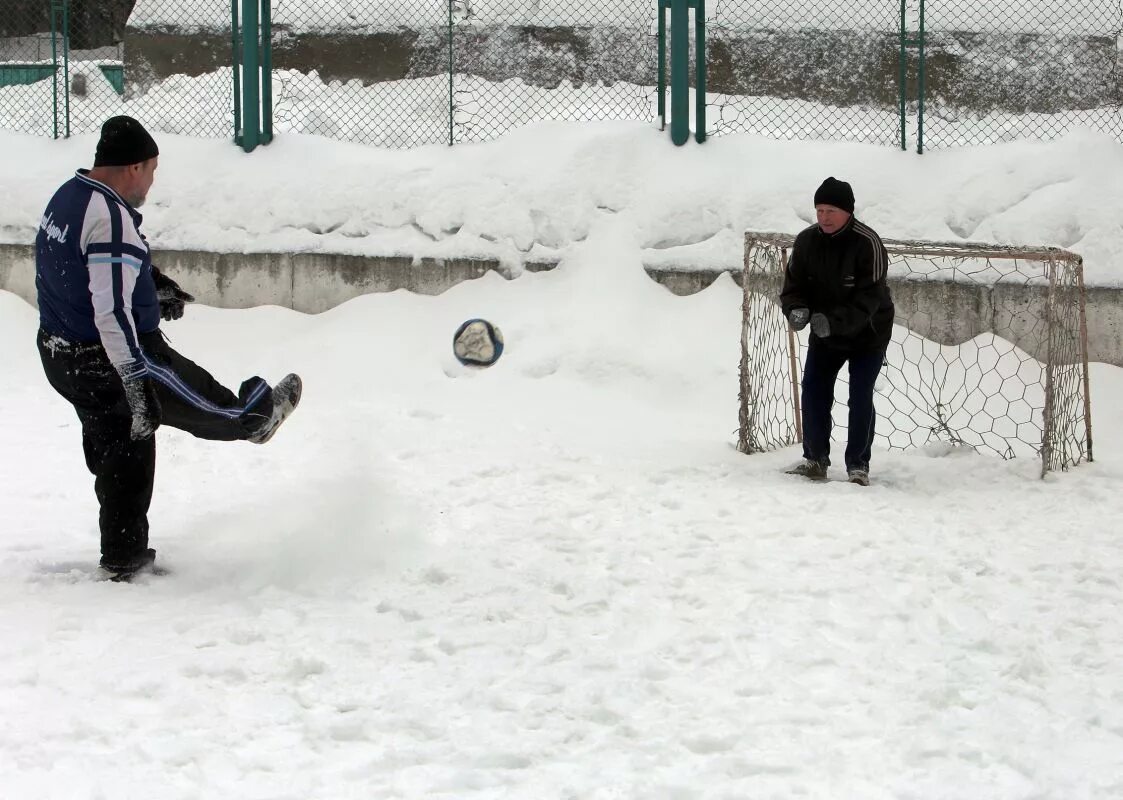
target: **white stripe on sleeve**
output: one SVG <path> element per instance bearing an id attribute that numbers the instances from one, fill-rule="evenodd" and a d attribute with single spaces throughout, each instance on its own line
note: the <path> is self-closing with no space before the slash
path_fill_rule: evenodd
<path id="1" fill-rule="evenodd" d="M 133 290 L 139 274 L 140 262 L 133 256 L 116 256 L 103 252 L 96 252 L 87 256 L 89 283 L 95 324 L 99 332 L 102 344 L 111 363 L 125 376 L 144 372 L 144 363 L 139 357 L 139 347 L 134 351 L 130 344 L 138 342 L 131 306 Z M 83 253 L 87 254 L 90 246 L 97 244 L 121 244 L 112 242 L 112 213 L 107 198 L 99 192 L 92 192 L 83 222 L 81 242 Z M 122 215 L 122 232 L 133 227 L 125 209 L 117 208 L 117 212 Z M 121 297 L 114 296 L 114 274 L 118 270 L 121 277 Z"/>
<path id="2" fill-rule="evenodd" d="M 854 230 L 868 240 L 872 249 L 872 280 L 877 283 L 885 274 L 887 269 L 886 256 L 883 244 L 877 234 L 867 226 L 856 221 Z"/>

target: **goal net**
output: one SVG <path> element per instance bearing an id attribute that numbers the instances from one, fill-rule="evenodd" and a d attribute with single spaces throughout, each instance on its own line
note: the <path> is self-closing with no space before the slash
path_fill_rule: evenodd
<path id="1" fill-rule="evenodd" d="M 937 445 L 967 447 L 1004 458 L 1038 456 L 1043 472 L 1066 469 L 1092 457 L 1083 273 L 1081 257 L 1057 248 L 1021 248 L 982 244 L 883 240 L 889 256 L 889 282 L 896 310 L 893 335 L 875 393 L 878 443 L 893 450 Z M 779 308 L 779 296 L 794 236 L 785 234 L 747 232 L 745 243 L 738 449 L 747 454 L 772 450 L 801 442 L 800 382 L 809 331 L 793 332 Z M 847 373 L 845 366 L 836 385 L 834 431 L 846 430 Z"/>

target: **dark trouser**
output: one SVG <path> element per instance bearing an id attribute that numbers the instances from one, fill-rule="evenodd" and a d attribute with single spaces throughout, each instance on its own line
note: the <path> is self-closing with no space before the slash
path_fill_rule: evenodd
<path id="1" fill-rule="evenodd" d="M 148 510 L 152 495 L 155 466 L 155 437 L 135 442 L 130 436 L 131 417 L 120 379 L 100 343 L 73 343 L 39 330 L 38 345 L 46 377 L 53 388 L 74 406 L 81 424 L 86 465 L 95 478 L 95 494 L 99 500 L 102 564 L 124 564 L 142 555 L 148 547 Z M 268 418 L 272 408 L 272 391 L 260 377 L 245 380 L 237 397 L 197 365 L 175 352 L 157 331 L 140 337 L 161 407 L 161 422 L 205 439 L 234 440 L 249 438 Z"/>
<path id="2" fill-rule="evenodd" d="M 874 436 L 876 415 L 873 401 L 874 385 L 883 363 L 885 353 L 881 350 L 852 352 L 847 350 L 831 348 L 817 337 L 811 335 L 802 378 L 802 409 L 804 457 L 829 464 L 832 411 L 836 378 L 843 364 L 849 362 L 849 392 L 848 439 L 845 454 L 845 468 L 868 470 Z"/>

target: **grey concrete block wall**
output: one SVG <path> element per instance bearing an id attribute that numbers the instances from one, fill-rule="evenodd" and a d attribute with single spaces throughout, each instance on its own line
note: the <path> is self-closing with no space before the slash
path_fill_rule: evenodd
<path id="1" fill-rule="evenodd" d="M 0 245 L 0 289 L 8 291 L 34 304 L 36 295 L 35 282 L 34 250 L 33 246 L 15 245 Z"/>
<path id="2" fill-rule="evenodd" d="M 232 309 L 274 304 L 306 313 L 320 313 L 363 294 L 403 289 L 422 294 L 438 294 L 463 281 L 477 278 L 492 270 L 510 278 L 497 262 L 484 259 L 415 260 L 407 256 L 362 257 L 319 253 L 266 253 L 228 254 L 199 251 L 157 251 L 154 261 L 204 304 Z M 990 287 L 944 281 L 907 281 L 890 278 L 899 320 L 921 335 L 945 345 L 957 344 L 991 330 L 1042 360 L 1046 358 L 1041 332 L 1045 322 L 1039 318 L 1043 288 L 1031 286 Z M 1087 290 L 1086 314 L 1090 360 L 1123 366 L 1123 288 L 1094 287 Z M 28 245 L 0 245 L 0 287 L 35 303 L 34 250 Z M 720 271 L 648 267 L 648 275 L 676 295 L 689 295 L 705 289 L 724 272 Z M 554 263 L 527 263 L 525 270 L 532 273 L 552 269 Z M 740 285 L 740 268 L 728 270 Z"/>
<path id="3" fill-rule="evenodd" d="M 1103 287 L 1092 287 L 1087 290 L 1086 317 L 1089 340 L 1089 360 L 1104 362 L 1123 367 L 1123 289 Z"/>
<path id="4" fill-rule="evenodd" d="M 478 259 L 420 260 L 416 263 L 409 256 L 368 257 L 310 253 L 291 255 L 293 264 L 292 307 L 312 313 L 322 312 L 361 294 L 392 291 L 402 289 L 421 294 L 439 294 L 457 283 L 479 277 L 492 269 L 498 269 L 496 263 Z"/>
<path id="5" fill-rule="evenodd" d="M 218 307 L 245 308 L 260 305 L 279 305 L 292 307 L 293 268 L 291 256 L 282 253 L 230 254 L 196 251 L 169 250 L 154 253 L 154 263 L 194 295 L 199 303 Z"/>
<path id="6" fill-rule="evenodd" d="M 955 345 L 991 330 L 992 323 L 989 293 L 986 289 L 977 285 L 944 281 L 923 282 L 907 281 L 892 281 L 891 290 L 898 319 L 906 321 L 909 327 L 926 338 L 944 345 Z"/>

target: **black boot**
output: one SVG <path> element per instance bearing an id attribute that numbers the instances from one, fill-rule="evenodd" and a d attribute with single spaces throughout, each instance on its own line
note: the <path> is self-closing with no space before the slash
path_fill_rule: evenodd
<path id="1" fill-rule="evenodd" d="M 826 462 L 809 459 L 803 459 L 805 460 L 793 468 L 787 471 L 787 474 L 797 475 L 814 480 L 825 480 L 827 477 L 828 466 Z"/>
<path id="2" fill-rule="evenodd" d="M 270 418 L 266 420 L 262 428 L 250 437 L 249 441 L 258 444 L 263 444 L 269 441 L 279 427 L 292 412 L 299 403 L 302 391 L 302 382 L 299 376 L 295 374 L 289 374 L 279 381 L 273 388 L 273 409 Z"/>
<path id="3" fill-rule="evenodd" d="M 100 564 L 101 569 L 112 582 L 126 582 L 139 573 L 157 571 L 154 565 L 156 553 L 154 549 L 149 548 L 141 554 L 124 560 L 102 558 Z"/>

